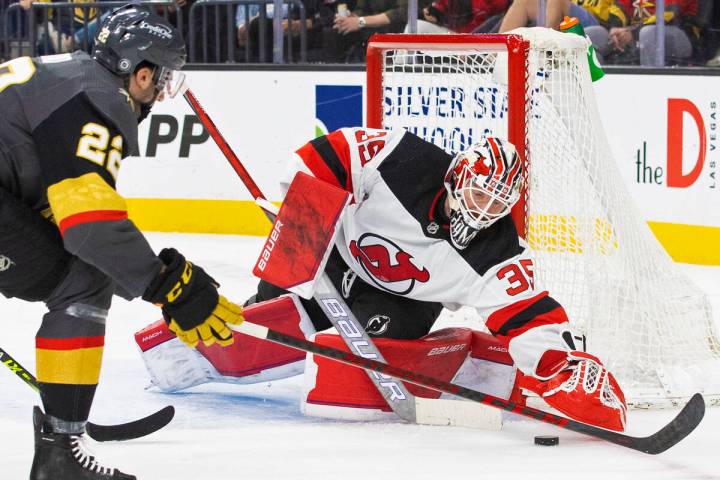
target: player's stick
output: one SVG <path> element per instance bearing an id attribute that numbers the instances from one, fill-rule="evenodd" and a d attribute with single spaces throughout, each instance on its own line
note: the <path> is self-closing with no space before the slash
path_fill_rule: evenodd
<path id="1" fill-rule="evenodd" d="M 607 441 L 628 448 L 649 454 L 659 454 L 670 448 L 682 440 L 696 428 L 704 416 L 705 404 L 703 397 L 699 393 L 695 394 L 675 418 L 657 432 L 647 437 L 635 437 L 593 426 L 527 406 L 523 406 L 507 400 L 418 373 L 366 358 L 279 332 L 246 320 L 241 325 L 227 325 L 233 330 L 256 338 L 263 339 L 335 360 L 346 364 L 387 375 L 419 386 L 454 395 L 476 402 L 530 418 L 562 428 Z"/>
<path id="2" fill-rule="evenodd" d="M 322 274 L 317 283 L 314 297 L 329 320 L 351 350 L 362 355 L 367 355 L 384 362 L 384 358 L 363 328 L 352 314 L 346 319 L 355 337 L 349 339 L 348 332 L 343 328 L 338 328 L 337 322 L 328 306 L 322 301 L 325 297 L 332 296 L 348 313 L 350 310 L 329 279 L 326 274 Z M 240 161 L 219 130 L 192 92 L 185 83 L 183 87 L 183 96 L 194 111 L 213 139 L 258 204 L 274 224 L 275 214 L 268 209 L 273 207 L 269 202 Z M 367 372 L 370 379 L 394 412 L 402 419 L 416 424 L 418 420 L 418 404 L 413 396 L 401 382 L 387 381 L 372 372 Z M 362 337 L 363 345 L 359 346 L 357 335 Z"/>
<path id="3" fill-rule="evenodd" d="M 133 439 L 143 437 L 159 430 L 166 426 L 174 417 L 174 407 L 168 406 L 148 416 L 135 421 L 121 424 L 111 425 L 101 425 L 87 422 L 86 427 L 87 434 L 95 440 L 100 442 L 107 441 L 120 441 Z M 4 350 L 0 347 L 0 362 L 6 366 L 29 386 L 34 390 L 39 393 L 40 389 L 36 378 Z"/>

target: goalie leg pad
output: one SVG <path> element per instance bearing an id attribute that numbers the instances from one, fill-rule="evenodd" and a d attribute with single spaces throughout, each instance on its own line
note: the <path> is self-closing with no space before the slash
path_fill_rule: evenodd
<path id="1" fill-rule="evenodd" d="M 177 391 L 208 382 L 247 384 L 270 381 L 297 375 L 303 372 L 306 353 L 290 348 L 234 332 L 234 344 L 227 347 L 199 345 L 197 349 L 190 349 L 180 342 L 161 320 L 136 333 L 135 337 L 153 385 L 164 391 Z M 253 319 L 254 322 L 286 334 L 308 339 L 316 332 L 295 295 L 286 295 L 276 299 L 246 307 L 246 315 L 252 315 L 253 310 L 262 309 L 262 316 Z"/>
<path id="2" fill-rule="evenodd" d="M 151 384 L 165 392 L 173 392 L 211 381 L 218 376 L 217 372 L 207 360 L 194 349 L 190 348 L 178 339 L 168 328 L 164 320 L 158 320 L 135 333 L 135 340 L 140 350 L 141 356 L 150 377 Z"/>
<path id="3" fill-rule="evenodd" d="M 379 338 L 374 342 L 387 361 L 393 365 L 508 399 L 516 390 L 516 370 L 506 349 L 500 342 L 490 335 L 464 328 L 448 328 L 433 333 L 417 340 L 403 340 Z M 387 403 L 374 386 L 364 370 L 320 357 L 309 355 L 306 364 L 302 405 L 303 412 L 308 415 L 329 418 L 365 421 L 379 420 L 394 416 Z M 430 399 L 455 399 L 456 397 L 406 383 L 409 391 L 415 396 Z M 319 334 L 315 340 L 321 344 L 348 351 L 341 338 L 337 335 Z"/>

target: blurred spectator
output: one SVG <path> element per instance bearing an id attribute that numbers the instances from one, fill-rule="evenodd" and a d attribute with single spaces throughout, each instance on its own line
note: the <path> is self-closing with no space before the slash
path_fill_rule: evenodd
<path id="1" fill-rule="evenodd" d="M 333 30 L 336 13 L 341 12 L 345 15 L 356 9 L 356 0 L 305 0 L 304 3 L 308 9 L 308 12 L 312 12 L 311 19 L 312 17 L 308 48 L 308 61 L 327 61 L 329 56 L 325 51 L 324 40 L 327 37 L 335 38 L 335 31 Z"/>
<path id="2" fill-rule="evenodd" d="M 95 8 L 77 8 L 71 9 L 63 8 L 44 11 L 49 21 L 46 31 L 43 24 L 39 26 L 38 41 L 38 54 L 64 53 L 72 50 L 73 44 L 71 36 L 83 32 L 78 36 L 79 44 L 83 44 L 83 40 L 87 41 L 94 36 L 85 32 L 85 27 L 95 23 L 99 11 Z M 35 0 L 19 0 L 21 7 L 26 10 L 30 9 Z M 69 0 L 78 4 L 89 3 L 95 0 Z M 41 3 L 52 3 L 51 0 L 36 0 Z M 44 24 L 44 15 L 39 21 Z"/>
<path id="3" fill-rule="evenodd" d="M 706 65 L 710 67 L 720 67 L 720 4 L 716 5 L 714 0 L 699 0 L 698 11 L 698 18 L 701 20 L 706 20 L 706 24 L 703 25 L 705 33 L 704 42 L 704 51 L 706 54 L 705 60 L 707 60 Z"/>
<path id="4" fill-rule="evenodd" d="M 92 51 L 96 34 L 99 26 L 110 13 L 114 9 L 108 9 L 106 12 L 98 16 L 88 23 L 86 28 L 85 26 L 80 28 L 72 35 L 61 34 L 61 41 L 59 46 L 57 42 L 57 35 L 49 24 L 49 34 L 53 42 L 54 48 L 57 53 L 63 53 L 72 51 L 76 49 L 82 49 L 88 51 Z"/>
<path id="5" fill-rule="evenodd" d="M 266 61 L 272 61 L 273 43 L 273 28 L 274 4 L 263 5 L 255 4 L 246 5 L 238 5 L 236 16 L 236 22 L 238 43 L 241 48 L 250 43 L 248 62 L 257 62 L 260 58 L 260 48 L 264 49 L 265 53 L 264 57 Z M 288 9 L 288 4 L 284 3 L 282 10 L 282 26 L 284 35 L 290 35 L 293 39 L 292 44 L 294 52 L 299 50 L 300 44 L 301 22 L 297 8 Z M 306 6 L 306 28 L 309 33 L 313 30 L 313 9 Z M 265 24 L 263 42 L 260 41 L 260 24 L 262 20 L 260 13 L 260 8 L 265 8 Z"/>
<path id="6" fill-rule="evenodd" d="M 190 41 L 190 21 L 189 13 L 194 4 L 198 4 L 194 11 L 195 43 L 195 51 L 188 54 L 198 62 L 221 63 L 229 61 L 228 40 L 228 35 L 234 36 L 235 24 L 234 7 L 225 4 L 217 5 L 203 5 L 203 0 L 178 0 L 183 21 L 183 35 L 188 46 Z"/>
<path id="7" fill-rule="evenodd" d="M 655 2 L 646 0 L 618 0 L 630 20 L 628 26 L 610 27 L 606 41 L 597 36 L 593 38 L 595 49 L 604 62 L 618 64 L 640 64 L 644 66 L 651 66 L 655 64 L 657 44 Z M 690 37 L 696 35 L 691 24 L 697 13 L 697 0 L 665 0 L 665 55 L 667 64 L 686 63 L 694 53 Z"/>
<path id="8" fill-rule="evenodd" d="M 352 12 L 345 2 L 338 3 L 332 27 L 322 29 L 322 60 L 331 63 L 363 62 L 365 58 L 365 52 L 368 38 L 374 33 L 401 33 L 407 21 L 407 0 L 358 0 Z"/>
<path id="9" fill-rule="evenodd" d="M 565 16 L 576 17 L 584 28 L 600 24 L 592 13 L 569 0 L 547 0 L 546 5 L 546 11 L 545 26 L 549 28 L 558 29 L 561 22 Z M 499 29 L 500 32 L 506 32 L 521 27 L 536 26 L 538 17 L 538 4 L 537 0 L 514 0 L 501 22 Z M 592 4 L 601 3 L 605 3 L 604 0 L 591 0 Z M 577 0 L 578 3 L 583 3 L 583 0 Z"/>
<path id="10" fill-rule="evenodd" d="M 597 20 L 597 25 L 584 25 L 584 29 L 588 37 L 591 39 L 599 60 L 602 63 L 605 59 L 601 52 L 606 52 L 609 47 L 609 33 L 611 29 L 624 27 L 628 25 L 628 18 L 622 7 L 614 0 L 574 0 L 580 6 L 593 16 Z"/>
<path id="11" fill-rule="evenodd" d="M 421 9 L 423 19 L 417 21 L 417 33 L 447 33 L 451 32 L 466 33 L 484 31 L 491 31 L 499 24 L 500 15 L 506 11 L 510 4 L 510 0 L 436 0 L 429 5 Z M 486 28 L 481 28 L 484 24 Z"/>

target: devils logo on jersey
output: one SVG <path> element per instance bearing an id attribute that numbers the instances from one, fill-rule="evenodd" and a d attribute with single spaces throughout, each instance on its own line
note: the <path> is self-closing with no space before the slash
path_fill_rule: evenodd
<path id="1" fill-rule="evenodd" d="M 359 240 L 350 242 L 349 248 L 352 255 L 377 286 L 390 292 L 402 295 L 408 294 L 414 287 L 416 281 L 426 283 L 430 277 L 429 271 L 425 268 L 420 269 L 411 262 L 412 256 L 391 241 L 378 235 L 366 233 L 360 236 Z"/>
<path id="2" fill-rule="evenodd" d="M 365 329 L 368 334 L 376 336 L 384 334 L 388 329 L 391 319 L 387 315 L 377 314 L 369 319 Z"/>

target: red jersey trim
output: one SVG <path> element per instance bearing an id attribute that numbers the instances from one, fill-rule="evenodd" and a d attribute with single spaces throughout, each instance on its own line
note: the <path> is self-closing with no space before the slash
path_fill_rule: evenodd
<path id="1" fill-rule="evenodd" d="M 86 223 L 114 221 L 123 220 L 128 218 L 127 211 L 109 210 L 99 210 L 97 211 L 93 211 L 78 213 L 64 218 L 58 225 L 61 235 L 64 235 L 69 228 Z"/>
<path id="2" fill-rule="evenodd" d="M 489 316 L 486 325 L 495 336 L 507 338 L 513 338 L 532 328 L 542 325 L 564 323 L 568 321 L 567 315 L 561 305 L 548 295 L 548 291 L 544 291 L 534 297 L 516 302 L 497 311 Z"/>
<path id="3" fill-rule="evenodd" d="M 548 296 L 548 291 L 544 291 L 534 297 L 516 302 L 492 313 L 488 318 L 486 322 L 486 325 L 490 331 L 495 332 L 499 331 L 506 322 L 535 303 L 542 298 Z"/>
<path id="4" fill-rule="evenodd" d="M 343 187 L 348 191 L 352 193 L 353 189 L 351 171 L 351 163 L 350 148 L 346 138 L 342 132 L 338 130 L 327 135 L 327 138 L 331 146 L 335 152 L 339 160 L 347 175 L 346 183 Z"/>

